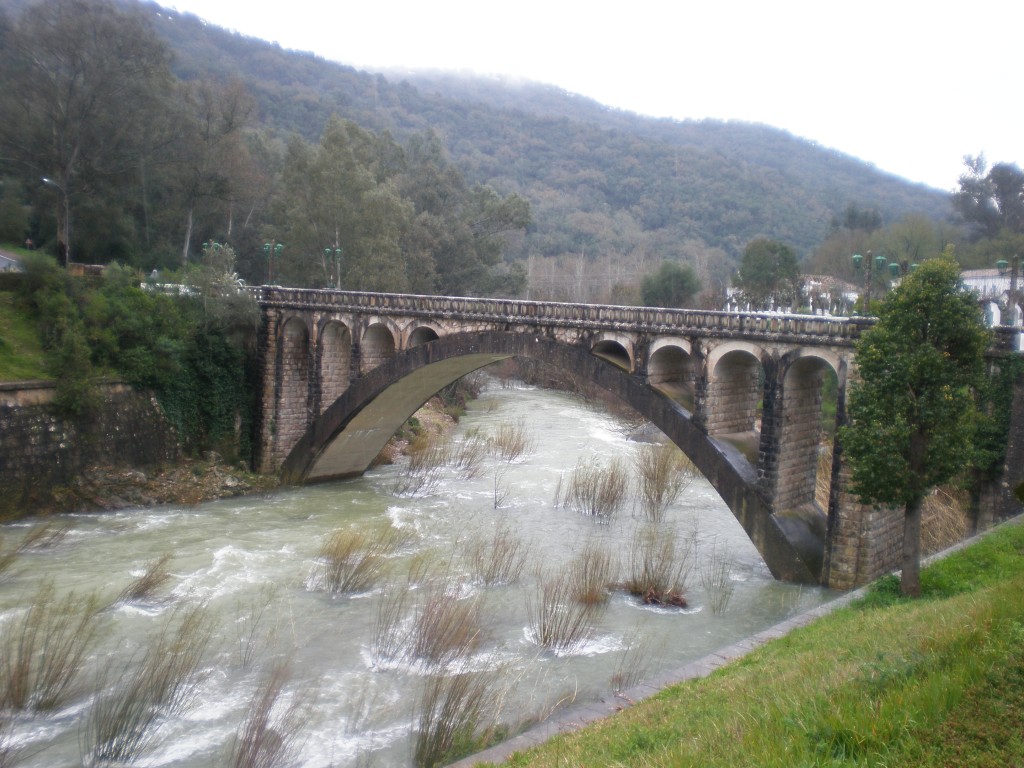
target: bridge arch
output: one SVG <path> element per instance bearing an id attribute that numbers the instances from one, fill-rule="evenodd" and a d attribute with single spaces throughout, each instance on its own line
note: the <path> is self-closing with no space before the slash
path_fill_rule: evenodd
<path id="1" fill-rule="evenodd" d="M 803 559 L 758 492 L 756 471 L 734 447 L 715 439 L 697 427 L 683 407 L 617 366 L 595 356 L 584 346 L 571 345 L 538 335 L 488 331 L 448 335 L 396 354 L 357 380 L 314 421 L 284 461 L 281 472 L 284 482 L 307 482 L 357 475 L 365 471 L 393 433 L 436 392 L 466 374 L 508 357 L 526 357 L 579 373 L 632 406 L 679 446 L 713 485 L 754 542 L 772 573 L 778 578 L 816 584 L 819 574 Z"/>
<path id="2" fill-rule="evenodd" d="M 707 364 L 709 399 L 707 406 L 706 428 L 711 435 L 754 433 L 758 431 L 763 404 L 762 400 L 765 369 L 763 351 L 755 345 L 741 342 L 732 342 L 716 347 L 709 356 Z"/>
<path id="3" fill-rule="evenodd" d="M 440 333 L 433 327 L 429 325 L 419 325 L 409 332 L 406 348 L 415 347 L 440 338 Z"/>
<path id="4" fill-rule="evenodd" d="M 333 318 L 328 318 L 322 322 L 318 335 L 319 342 L 317 350 L 320 390 L 321 410 L 335 400 L 349 385 L 351 378 L 351 365 L 352 335 L 350 328 L 343 321 Z"/>
<path id="5" fill-rule="evenodd" d="M 628 372 L 633 370 L 633 343 L 631 339 L 621 334 L 605 332 L 598 335 L 591 344 L 591 350 L 592 354 Z"/>
<path id="6" fill-rule="evenodd" d="M 360 372 L 365 373 L 376 368 L 396 354 L 397 345 L 395 331 L 385 322 L 378 321 L 369 323 L 363 333 L 360 348 Z"/>
<path id="7" fill-rule="evenodd" d="M 692 412 L 695 406 L 695 381 L 697 373 L 690 342 L 685 339 L 669 337 L 656 340 L 649 350 L 647 365 L 647 379 L 649 384 L 682 404 Z"/>

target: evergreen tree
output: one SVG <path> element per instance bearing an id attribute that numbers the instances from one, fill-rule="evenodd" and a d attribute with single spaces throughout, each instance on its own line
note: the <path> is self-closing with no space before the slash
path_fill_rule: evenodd
<path id="1" fill-rule="evenodd" d="M 950 258 L 927 261 L 902 281 L 881 306 L 877 323 L 858 341 L 856 362 L 859 376 L 850 389 L 848 413 L 849 425 L 841 431 L 842 446 L 851 468 L 852 489 L 863 502 L 903 507 L 904 521 L 901 592 L 906 595 L 919 595 L 921 504 L 931 488 L 954 478 L 971 463 L 978 416 L 976 394 L 984 375 L 984 354 L 990 339 L 975 296 L 961 287 L 958 266 Z"/>

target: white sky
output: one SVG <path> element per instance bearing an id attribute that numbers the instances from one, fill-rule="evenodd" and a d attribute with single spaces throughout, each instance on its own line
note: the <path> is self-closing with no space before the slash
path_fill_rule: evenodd
<path id="1" fill-rule="evenodd" d="M 734 119 L 771 125 L 874 164 L 879 169 L 947 191 L 956 188 L 965 155 L 984 153 L 990 164 L 1024 160 L 1021 141 L 1024 10 L 1015 0 L 903 0 L 836 2 L 825 0 L 640 0 L 610 3 L 605 0 L 515 0 L 498 3 L 479 0 L 164 0 L 167 5 L 196 15 L 216 25 L 370 71 L 433 69 L 515 76 L 560 87 L 615 107 L 657 117 Z"/>

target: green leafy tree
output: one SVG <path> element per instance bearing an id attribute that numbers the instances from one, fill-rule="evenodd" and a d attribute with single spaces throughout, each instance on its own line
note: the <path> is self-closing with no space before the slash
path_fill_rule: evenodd
<path id="1" fill-rule="evenodd" d="M 660 266 L 657 271 L 644 277 L 640 284 L 643 305 L 672 308 L 683 307 L 688 305 L 701 289 L 700 283 L 691 265 L 665 261 Z"/>
<path id="2" fill-rule="evenodd" d="M 792 306 L 800 297 L 800 272 L 795 253 L 791 248 L 783 243 L 765 238 L 759 238 L 750 242 L 744 250 L 739 273 L 733 283 L 755 310 Z"/>
<path id="3" fill-rule="evenodd" d="M 849 423 L 841 432 L 842 445 L 851 469 L 852 488 L 863 502 L 903 507 L 904 521 L 901 592 L 906 595 L 920 595 L 920 531 L 922 502 L 929 490 L 956 477 L 973 462 L 973 440 L 979 419 L 976 394 L 984 379 L 984 353 L 990 340 L 975 296 L 961 288 L 958 265 L 949 258 L 928 261 L 902 281 L 881 306 L 877 323 L 862 336 L 857 346 L 858 379 L 851 386 L 848 411 Z"/>
<path id="4" fill-rule="evenodd" d="M 71 231 L 66 214 L 87 203 L 97 210 L 97 197 L 123 196 L 137 176 L 150 134 L 165 120 L 167 99 L 171 92 L 170 52 L 152 29 L 144 13 L 96 0 L 47 0 L 29 5 L 15 18 L 0 50 L 0 115 L 0 156 L 26 180 L 38 185 L 41 176 L 50 179 L 61 238 L 69 242 Z"/>
<path id="5" fill-rule="evenodd" d="M 964 161 L 968 171 L 959 178 L 960 189 L 953 196 L 954 207 L 964 220 L 975 229 L 976 236 L 994 238 L 1004 229 L 1016 234 L 1024 233 L 1024 172 L 1018 166 L 1008 163 L 997 163 L 989 169 L 984 156 L 973 157 L 967 156 Z"/>

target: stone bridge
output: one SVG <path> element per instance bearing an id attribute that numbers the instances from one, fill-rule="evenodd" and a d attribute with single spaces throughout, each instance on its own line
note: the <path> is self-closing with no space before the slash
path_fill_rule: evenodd
<path id="1" fill-rule="evenodd" d="M 261 308 L 261 407 L 257 452 L 258 471 L 280 472 L 285 483 L 303 483 L 358 475 L 366 470 L 395 431 L 436 392 L 466 374 L 509 357 L 529 358 L 577 373 L 617 396 L 658 427 L 685 452 L 727 503 L 777 578 L 845 589 L 862 584 L 898 566 L 901 550 L 902 516 L 858 504 L 844 489 L 845 472 L 837 450 L 830 467 L 818 468 L 823 426 L 823 386 L 828 376 L 836 384 L 835 420 L 842 420 L 855 339 L 870 321 L 829 317 L 663 309 L 262 287 L 253 289 Z M 816 499 L 829 499 L 824 509 Z"/>

